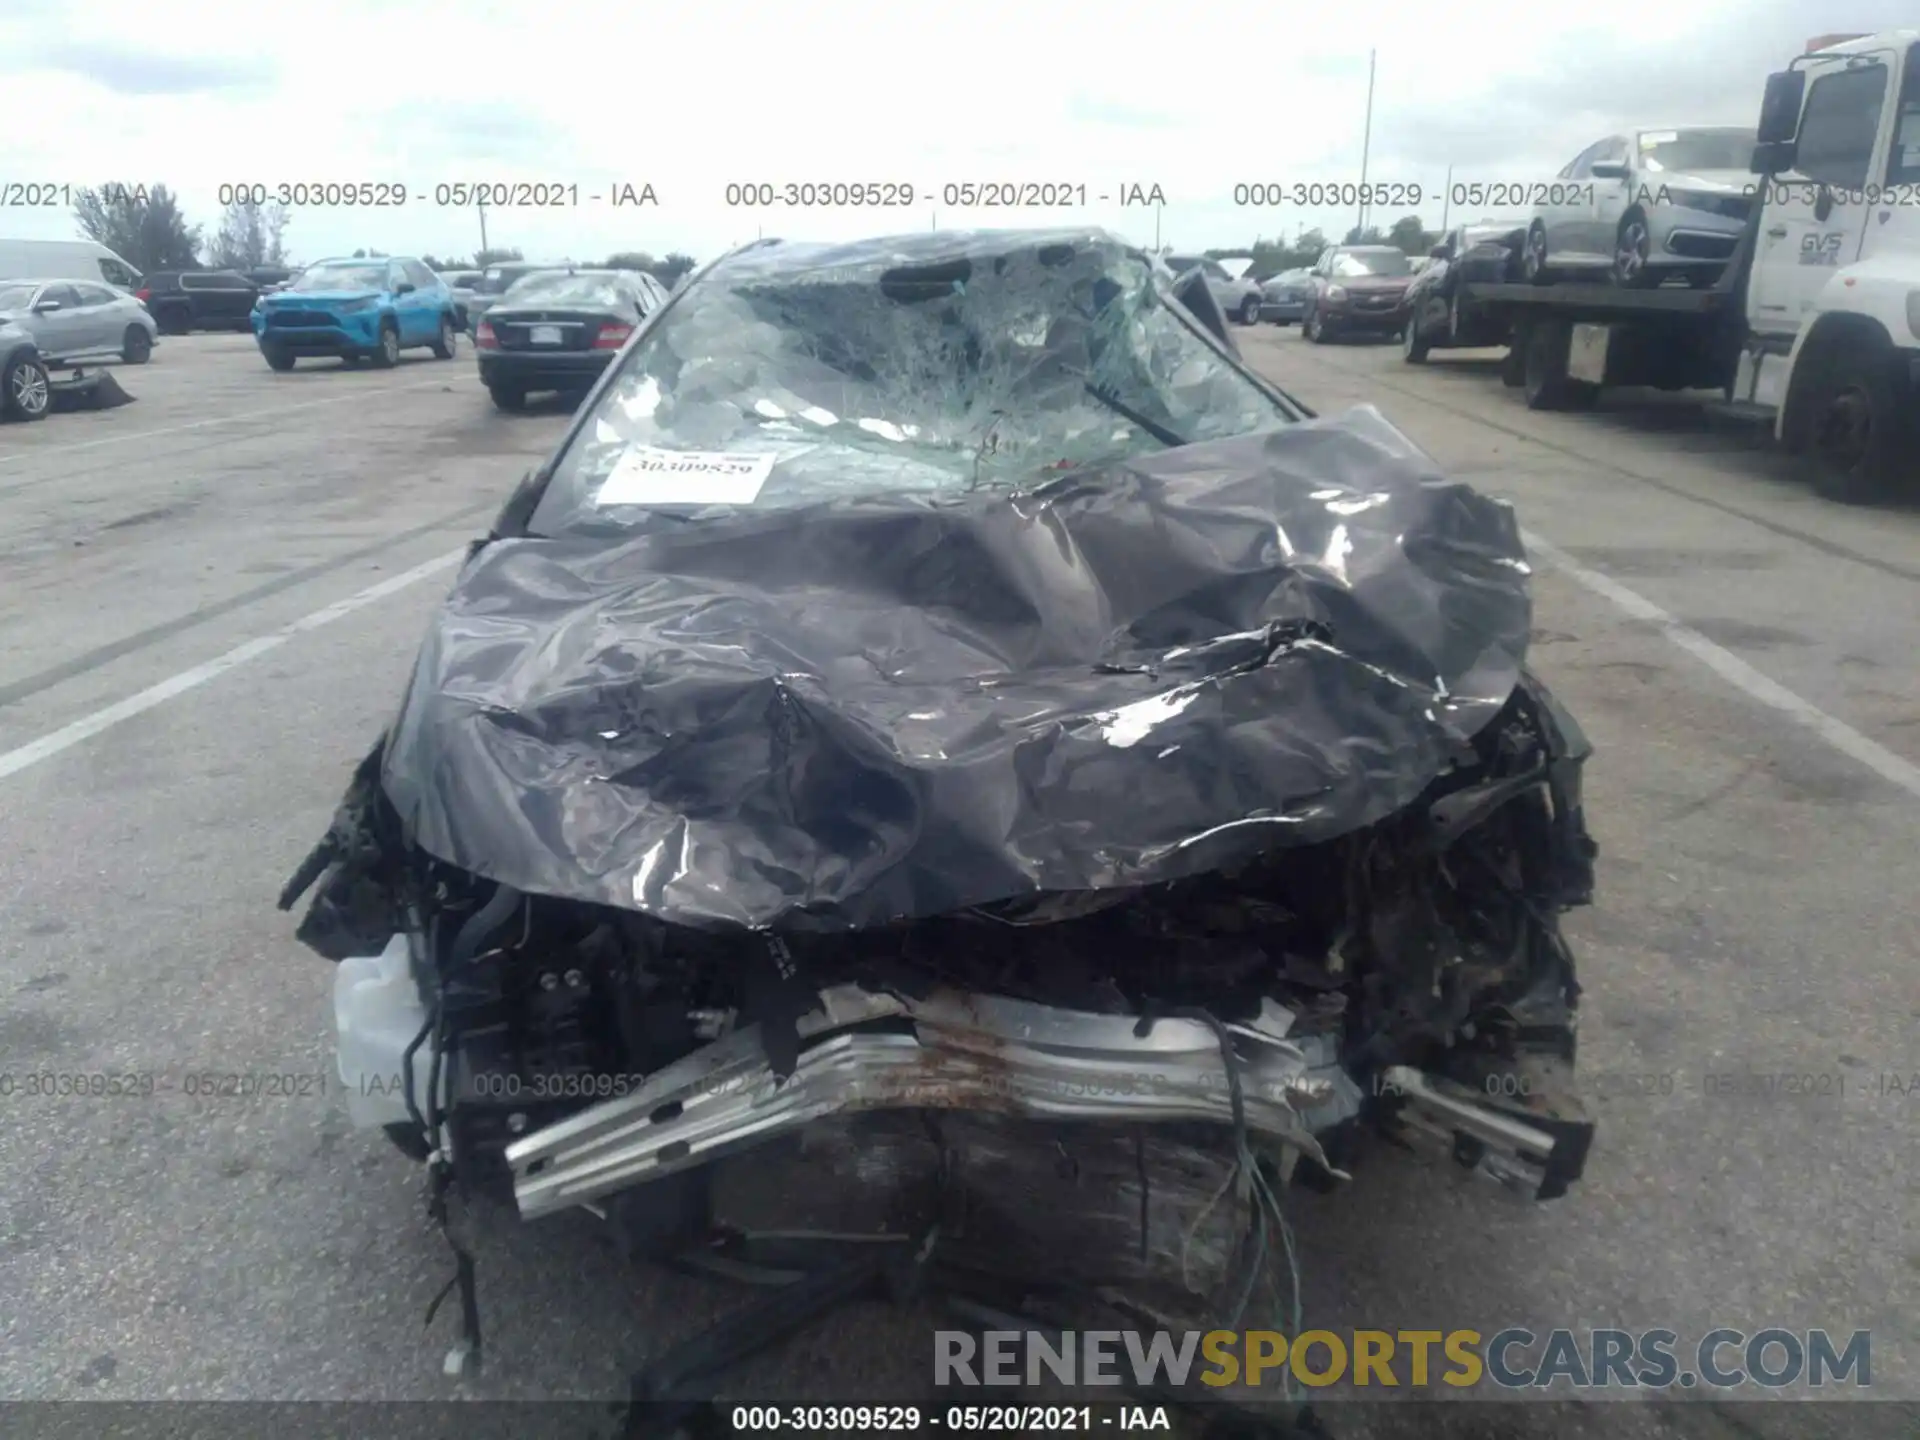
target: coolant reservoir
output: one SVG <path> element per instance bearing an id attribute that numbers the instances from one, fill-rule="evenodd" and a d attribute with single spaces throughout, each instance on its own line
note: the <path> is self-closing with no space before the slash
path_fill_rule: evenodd
<path id="1" fill-rule="evenodd" d="M 380 955 L 348 957 L 338 964 L 334 988 L 338 1071 L 353 1124 L 370 1128 L 409 1121 L 405 1069 L 406 1052 L 427 1025 L 428 1016 L 412 976 L 408 939 L 404 933 L 394 935 Z M 411 1095 L 424 1114 L 435 1050 L 430 1036 L 414 1051 Z M 443 1109 L 451 1092 L 451 1078 L 443 1069 L 440 1088 Z"/>

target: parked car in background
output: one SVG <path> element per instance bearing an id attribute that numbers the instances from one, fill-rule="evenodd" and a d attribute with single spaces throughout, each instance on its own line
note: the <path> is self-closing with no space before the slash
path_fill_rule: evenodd
<path id="1" fill-rule="evenodd" d="M 98 242 L 83 240 L 0 240 L 0 280 L 32 278 L 78 280 L 103 283 L 113 288 L 130 292 L 141 282 L 140 272 L 122 257 Z"/>
<path id="2" fill-rule="evenodd" d="M 261 292 L 260 285 L 234 270 L 208 270 L 204 271 L 163 271 L 147 275 L 135 295 L 150 310 L 162 333 L 180 335 L 196 329 L 247 329 L 252 308 Z"/>
<path id="3" fill-rule="evenodd" d="M 1265 280 L 1261 285 L 1260 320 L 1284 326 L 1293 324 L 1303 318 L 1311 288 L 1311 270 L 1303 267 L 1284 271 Z"/>
<path id="4" fill-rule="evenodd" d="M 10 321 L 31 335 L 44 363 L 53 368 L 118 360 L 137 365 L 148 361 L 159 332 L 154 318 L 137 298 L 104 284 L 56 279 L 29 279 L 0 282 L 0 321 Z"/>
<path id="5" fill-rule="evenodd" d="M 291 370 L 301 356 L 336 356 L 350 365 L 366 359 L 383 369 L 395 365 L 404 349 L 426 346 L 440 359 L 453 359 L 456 332 L 452 296 L 442 281 L 417 258 L 385 257 L 377 259 L 329 259 L 312 264 L 281 291 L 259 297 L 250 320 L 260 351 L 274 370 Z"/>
<path id="6" fill-rule="evenodd" d="M 1341 246 L 1327 248 L 1310 272 L 1311 288 L 1302 325 L 1303 334 L 1314 343 L 1325 343 L 1339 334 L 1399 334 L 1404 324 L 1407 292 L 1414 277 L 1409 257 L 1396 247 L 1380 245 Z"/>
<path id="7" fill-rule="evenodd" d="M 564 271 L 575 268 L 570 262 L 536 262 L 518 261 L 489 265 L 473 284 L 464 306 L 471 327 L 515 284 L 528 275 L 542 271 Z"/>
<path id="8" fill-rule="evenodd" d="M 1233 277 L 1219 262 L 1204 257 L 1169 254 L 1164 260 L 1174 275 L 1182 277 L 1195 268 L 1201 269 L 1208 287 L 1224 315 L 1241 324 L 1252 325 L 1259 321 L 1262 302 L 1260 287 L 1249 279 Z"/>
<path id="9" fill-rule="evenodd" d="M 645 317 L 664 304 L 667 293 L 655 277 L 640 271 L 585 269 L 566 271 L 540 271 L 520 279 L 477 323 L 475 341 L 480 377 L 500 410 L 519 411 L 530 393 L 587 391 Z"/>
<path id="10" fill-rule="evenodd" d="M 1635 130 L 1596 141 L 1563 167 L 1532 216 L 1524 249 L 1524 274 L 1537 284 L 1565 275 L 1602 276 L 1623 287 L 1655 286 L 1675 276 L 1701 287 L 1716 281 L 1739 240 L 1755 199 L 1751 162 L 1757 133 L 1750 127 L 1676 127 Z"/>
<path id="11" fill-rule="evenodd" d="M 1466 294 L 1466 282 L 1499 283 L 1517 278 L 1527 228 L 1525 224 L 1497 223 L 1460 226 L 1444 234 L 1430 253 L 1428 266 L 1415 277 L 1408 289 L 1406 318 L 1402 332 L 1404 358 L 1410 363 L 1424 363 L 1430 349 L 1485 347 L 1506 344 L 1510 326 L 1506 320 L 1489 314 Z"/>
<path id="12" fill-rule="evenodd" d="M 483 277 L 483 271 L 441 271 L 441 278 L 448 287 L 454 302 L 457 328 L 470 334 L 472 329 L 472 319 L 471 310 L 475 287 Z"/>
<path id="13" fill-rule="evenodd" d="M 39 354 L 32 334 L 18 324 L 0 318 L 0 418 L 27 421 L 43 419 L 51 407 L 51 385 L 49 373 Z"/>

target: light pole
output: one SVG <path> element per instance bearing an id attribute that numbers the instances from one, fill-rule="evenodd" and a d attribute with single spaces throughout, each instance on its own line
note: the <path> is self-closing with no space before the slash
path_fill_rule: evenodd
<path id="1" fill-rule="evenodd" d="M 1155 239 L 1154 248 L 1157 253 L 1161 247 L 1161 224 L 1163 205 L 1156 201 L 1155 228 Z"/>
<path id="2" fill-rule="evenodd" d="M 1454 167 L 1450 164 L 1447 169 L 1446 190 L 1443 202 L 1443 213 L 1441 231 L 1443 237 L 1447 232 L 1448 226 L 1447 222 L 1450 214 L 1451 179 Z"/>
<path id="3" fill-rule="evenodd" d="M 1370 148 L 1371 120 L 1374 98 L 1375 67 L 1377 51 L 1369 50 L 1369 75 L 1360 177 L 1359 195 L 1360 205 L 1358 230 L 1364 230 L 1369 208 L 1367 189 L 1367 178 Z"/>
<path id="4" fill-rule="evenodd" d="M 481 238 L 481 250 L 484 254 L 489 249 L 486 227 L 486 218 L 484 202 L 480 201 L 477 205 Z"/>

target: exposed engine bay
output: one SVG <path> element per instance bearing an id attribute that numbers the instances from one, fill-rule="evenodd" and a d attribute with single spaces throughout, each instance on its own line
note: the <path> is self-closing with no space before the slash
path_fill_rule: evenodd
<path id="1" fill-rule="evenodd" d="M 509 1181 L 529 1218 L 707 1163 L 822 1115 L 876 1109 L 978 1110 L 1056 1120 L 1231 1121 L 1225 1044 L 1239 1069 L 1248 1125 L 1332 1173 L 1362 1112 L 1391 1123 L 1402 1110 L 1478 1142 L 1459 1155 L 1544 1198 L 1564 1192 L 1584 1157 L 1583 1119 L 1568 1084 L 1579 986 L 1555 916 L 1591 897 L 1593 847 L 1581 823 L 1578 749 L 1569 748 L 1568 721 L 1530 680 L 1476 742 L 1480 763 L 1437 781 L 1419 805 L 1323 846 L 1265 853 L 1231 870 L 1152 887 L 1006 902 L 871 930 L 759 935 L 698 931 L 639 914 L 494 887 L 419 855 L 401 885 L 425 919 L 403 944 L 425 1028 L 410 1063 L 428 1084 L 386 1091 L 398 1138 L 424 1155 L 442 1123 L 459 1166 L 478 1183 Z M 340 974 L 343 1015 L 365 972 L 350 963 Z M 308 918 L 307 939 L 338 919 L 324 903 Z M 378 1076 L 347 1078 L 377 1110 Z"/>

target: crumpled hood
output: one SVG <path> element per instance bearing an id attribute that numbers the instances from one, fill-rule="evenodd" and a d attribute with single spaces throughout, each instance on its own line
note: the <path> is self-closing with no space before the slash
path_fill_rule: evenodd
<path id="1" fill-rule="evenodd" d="M 1337 418 L 1183 448 L 1057 479 L 1036 492 L 860 497 L 771 512 L 740 509 L 693 521 L 661 515 L 621 539 L 498 539 L 472 557 L 433 626 L 385 750 L 383 785 L 411 839 L 435 857 L 523 890 L 641 910 L 677 924 L 763 926 L 800 918 L 826 928 L 871 925 L 1039 892 L 1141 885 L 1217 869 L 1277 846 L 1320 843 L 1405 808 L 1461 751 L 1515 688 L 1530 628 L 1528 573 L 1512 510 L 1450 480 L 1370 407 Z"/>

